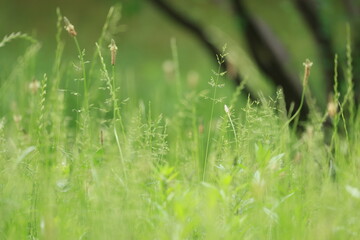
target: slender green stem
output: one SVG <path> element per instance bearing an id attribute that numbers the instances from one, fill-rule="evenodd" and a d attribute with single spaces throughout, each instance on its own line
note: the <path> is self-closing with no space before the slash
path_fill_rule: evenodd
<path id="1" fill-rule="evenodd" d="M 118 103 L 118 99 L 116 96 L 116 91 L 115 74 L 115 65 L 112 65 L 112 75 L 111 80 L 112 78 L 113 99 L 114 113 L 113 111 L 114 122 L 117 116 L 117 118 L 118 118 L 121 130 L 121 134 L 123 135 L 124 139 L 126 139 L 125 130 L 123 123 L 122 118 L 119 107 Z"/>
<path id="2" fill-rule="evenodd" d="M 212 124 L 213 117 L 215 105 L 217 89 L 218 82 L 221 68 L 221 64 L 219 64 L 215 82 L 213 96 L 212 100 L 212 104 L 210 116 L 208 131 L 207 138 L 206 148 L 204 162 L 203 166 L 202 181 L 204 181 L 206 176 L 206 172 L 208 159 L 209 150 L 211 134 Z"/>
<path id="3" fill-rule="evenodd" d="M 110 91 L 111 98 L 113 102 L 113 130 L 117 146 L 120 155 L 120 159 L 123 169 L 123 173 L 126 180 L 127 176 L 124 159 L 123 152 L 120 141 L 117 131 L 116 125 L 117 117 L 118 117 L 121 124 L 121 126 L 123 126 L 122 124 L 121 117 L 117 103 L 116 93 L 115 76 L 115 67 L 116 66 L 112 65 L 112 75 L 110 78 L 105 62 L 101 53 L 100 47 L 96 42 L 96 45 L 101 64 L 102 64 L 102 69 L 106 79 L 106 82 Z M 125 135 L 124 138 L 125 140 Z"/>
<path id="4" fill-rule="evenodd" d="M 238 143 L 238 139 L 234 124 L 233 123 L 231 116 L 231 113 L 229 108 L 225 105 L 225 110 L 232 128 L 234 134 L 236 146 L 236 148 L 237 150 L 239 146 Z"/>
<path id="5" fill-rule="evenodd" d="M 341 117 L 343 121 L 343 125 L 344 129 L 347 142 L 349 142 L 349 136 L 347 128 L 346 120 L 345 119 L 343 106 L 340 104 L 339 103 L 340 109 L 340 111 Z"/>
<path id="6" fill-rule="evenodd" d="M 192 119 L 193 135 L 195 147 L 194 148 L 195 150 L 194 157 L 196 160 L 196 165 L 198 176 L 200 176 L 201 172 L 200 174 L 201 169 L 200 162 L 201 162 L 200 157 L 201 159 L 200 155 L 199 150 L 200 152 L 200 147 L 198 129 L 196 121 L 196 109 L 195 104 L 192 108 Z"/>
<path id="7" fill-rule="evenodd" d="M 294 120 L 294 129 L 296 130 L 298 125 L 299 117 L 301 115 L 299 115 L 304 103 L 306 91 L 307 89 L 307 87 L 304 83 L 303 88 L 303 90 L 300 103 L 299 107 L 296 113 L 289 119 L 288 123 L 289 123 Z"/>
<path id="8" fill-rule="evenodd" d="M 182 89 L 180 73 L 179 64 L 178 52 L 177 49 L 176 40 L 177 39 L 173 38 L 171 40 L 171 47 L 173 60 L 175 65 L 176 83 L 176 87 L 177 93 L 179 98 L 181 98 L 182 93 Z"/>
<path id="9" fill-rule="evenodd" d="M 332 100 L 335 104 L 341 108 L 341 104 L 339 102 L 339 98 L 340 94 L 338 90 L 338 70 L 337 72 L 338 64 L 338 58 L 337 53 L 334 58 L 334 99 Z M 333 132 L 331 140 L 330 149 L 333 149 L 334 145 L 336 140 L 338 140 L 338 125 L 340 120 L 340 116 L 341 114 L 336 113 L 333 120 Z"/>
<path id="10" fill-rule="evenodd" d="M 87 83 L 87 79 L 86 73 L 85 62 L 83 57 L 84 57 L 80 47 L 78 41 L 76 37 L 74 37 L 74 40 L 79 54 L 79 58 L 80 60 L 81 66 L 83 73 L 83 85 L 84 91 L 83 89 L 84 95 L 84 100 L 83 98 L 84 104 L 85 113 L 86 111 L 88 114 L 88 100 Z"/>
<path id="11" fill-rule="evenodd" d="M 112 94 L 113 100 L 113 119 L 115 124 L 117 114 L 119 114 L 118 111 L 119 113 L 118 109 L 116 95 L 115 97 L 116 92 L 115 77 L 115 67 L 113 64 L 112 69 L 112 88 L 114 93 Z"/>
<path id="12" fill-rule="evenodd" d="M 348 101 L 349 117 L 349 126 L 353 126 L 354 121 L 355 117 L 354 111 L 355 107 L 354 98 L 354 91 L 353 76 L 353 72 L 352 61 L 353 63 L 351 52 L 352 52 L 351 45 L 351 33 L 349 24 L 348 23 L 346 27 L 347 35 L 346 54 L 347 64 L 346 74 L 347 84 L 347 90 L 346 94 L 344 98 L 344 102 L 343 106 L 345 106 L 346 101 Z"/>
<path id="13" fill-rule="evenodd" d="M 114 11 L 118 10 L 113 6 L 111 6 L 107 15 L 106 20 L 104 24 L 102 29 L 101 34 L 97 42 L 99 46 L 102 46 L 104 39 L 106 34 L 109 29 L 109 25 L 110 21 L 114 14 Z M 94 51 L 92 59 L 91 64 L 89 71 L 89 78 L 92 78 L 93 74 L 94 68 L 97 62 L 96 63 L 96 59 L 98 56 L 98 52 L 96 51 Z"/>
<path id="14" fill-rule="evenodd" d="M 116 126 L 117 116 L 120 123 L 121 128 L 124 136 L 124 139 L 126 139 L 123 126 L 120 112 L 118 107 L 116 93 L 115 74 L 115 65 L 112 65 L 112 74 L 111 78 L 112 80 L 112 84 L 111 89 L 112 89 L 111 93 L 113 101 L 113 128 L 114 134 L 116 141 L 121 160 L 122 165 L 123 169 L 123 173 L 126 180 L 127 179 L 127 175 L 126 171 L 124 158 L 122 149 L 118 135 Z M 105 66 L 104 63 L 103 66 Z"/>
<path id="15" fill-rule="evenodd" d="M 295 118 L 294 126 L 294 130 L 298 129 L 297 128 L 299 118 L 298 118 L 303 105 L 304 104 L 305 96 L 307 90 L 309 77 L 310 75 L 310 69 L 312 65 L 312 61 L 311 63 L 308 59 L 303 64 L 305 68 L 304 71 L 303 83 L 303 87 L 300 104 L 295 114 L 285 123 L 284 128 L 287 127 Z"/>
<path id="16" fill-rule="evenodd" d="M 123 168 L 123 172 L 125 179 L 127 179 L 127 175 L 126 171 L 124 158 L 122 149 L 119 138 L 117 132 L 115 123 L 114 122 L 114 126 L 113 128 L 114 134 L 116 141 L 117 145 L 121 160 L 121 163 Z"/>

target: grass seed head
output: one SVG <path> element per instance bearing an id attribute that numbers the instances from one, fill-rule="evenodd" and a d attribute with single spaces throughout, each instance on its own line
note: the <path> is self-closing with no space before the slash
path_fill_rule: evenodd
<path id="1" fill-rule="evenodd" d="M 171 60 L 167 60 L 163 62 L 162 67 L 165 74 L 169 76 L 175 74 L 175 63 Z"/>
<path id="2" fill-rule="evenodd" d="M 201 122 L 201 124 L 199 124 L 198 129 L 199 134 L 202 135 L 203 134 L 205 129 L 204 130 L 204 126 Z"/>
<path id="3" fill-rule="evenodd" d="M 37 80 L 32 80 L 34 81 L 30 82 L 28 87 L 32 94 L 36 94 L 37 92 L 40 87 L 40 82 Z"/>
<path id="4" fill-rule="evenodd" d="M 306 85 L 308 84 L 308 80 L 310 75 L 310 70 L 313 64 L 313 62 L 312 62 L 308 59 L 306 59 L 306 60 L 303 64 L 305 68 L 305 71 L 303 84 Z"/>
<path id="5" fill-rule="evenodd" d="M 332 96 L 328 102 L 327 107 L 327 111 L 328 115 L 330 118 L 334 118 L 336 116 L 338 108 L 337 104 L 334 100 Z"/>
<path id="6" fill-rule="evenodd" d="M 116 54 L 118 49 L 115 43 L 114 39 L 111 39 L 111 42 L 109 46 L 108 46 L 110 50 L 111 54 L 111 65 L 113 65 L 114 67 L 116 60 Z"/>
<path id="7" fill-rule="evenodd" d="M 224 107 L 225 112 L 228 114 L 230 114 L 230 110 L 228 106 L 225 104 Z"/>
<path id="8" fill-rule="evenodd" d="M 64 17 L 65 29 L 72 37 L 74 37 L 78 34 L 77 33 L 75 30 L 74 25 L 71 24 L 69 20 L 65 17 Z"/>
<path id="9" fill-rule="evenodd" d="M 198 86 L 200 77 L 199 78 L 199 74 L 195 71 L 190 71 L 189 73 L 188 71 L 187 78 L 187 84 L 189 88 L 194 89 Z"/>
<path id="10" fill-rule="evenodd" d="M 13 115 L 13 119 L 16 124 L 20 123 L 22 119 L 22 116 L 18 114 L 14 114 L 16 115 Z"/>

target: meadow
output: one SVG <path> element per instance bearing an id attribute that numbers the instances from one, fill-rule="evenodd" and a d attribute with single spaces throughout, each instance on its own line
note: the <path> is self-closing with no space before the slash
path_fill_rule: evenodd
<path id="1" fill-rule="evenodd" d="M 194 73 L 184 82 L 176 39 L 171 40 L 172 60 L 163 65 L 167 80 L 150 87 L 146 94 L 156 96 L 154 101 L 147 101 L 138 91 L 135 79 L 122 75 L 117 61 L 125 56 L 118 52 L 118 47 L 112 37 L 112 27 L 118 19 L 117 8 L 113 7 L 109 13 L 93 51 L 84 50 L 75 26 L 57 10 L 57 26 L 55 55 L 50 72 L 44 72 L 36 66 L 37 57 L 42 50 L 38 41 L 30 35 L 22 33 L 12 33 L 4 37 L 0 43 L 0 50 L 12 44 L 26 43 L 28 47 L 12 65 L 8 75 L 1 83 L 0 132 L 0 239 L 327 239 L 360 239 L 360 186 L 359 179 L 360 157 L 360 113 L 353 99 L 352 66 L 350 38 L 347 42 L 347 58 L 345 62 L 334 56 L 334 94 L 325 111 L 319 109 L 308 86 L 312 79 L 311 71 L 318 66 L 304 58 L 302 101 L 309 105 L 310 112 L 307 121 L 299 121 L 300 109 L 286 110 L 283 94 L 281 88 L 271 97 L 259 93 L 259 100 L 252 100 L 242 93 L 245 83 L 235 88 L 227 86 L 226 73 L 220 70 L 230 50 L 224 45 L 222 54 L 217 57 L 218 69 L 210 69 L 206 85 L 196 86 L 200 78 Z M 340 64 L 345 66 L 347 89 L 343 97 L 339 93 L 337 68 Z M 70 48 L 74 52 L 72 61 L 64 60 L 63 53 Z"/>

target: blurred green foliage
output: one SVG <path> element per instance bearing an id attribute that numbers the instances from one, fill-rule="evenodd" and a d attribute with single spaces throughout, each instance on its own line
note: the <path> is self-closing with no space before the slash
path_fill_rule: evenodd
<path id="1" fill-rule="evenodd" d="M 70 19 L 76 27 L 81 45 L 85 50 L 89 61 L 95 48 L 95 43 L 99 36 L 109 8 L 114 4 L 122 4 L 121 32 L 115 37 L 119 47 L 119 61 L 123 75 L 132 76 L 145 100 L 151 99 L 154 93 L 153 88 L 159 86 L 159 82 L 164 81 L 163 63 L 171 57 L 170 38 L 177 38 L 179 58 L 182 81 L 186 82 L 187 75 L 195 71 L 200 75 L 200 86 L 206 86 L 211 74 L 210 70 L 216 67 L 212 58 L 196 40 L 183 29 L 179 27 L 156 9 L 145 0 L 102 1 L 90 0 L 69 1 L 71 0 L 55 1 L 33 0 L 29 1 L 17 0 L 6 0 L 1 2 L 0 15 L 0 37 L 10 33 L 20 31 L 32 35 L 40 41 L 42 45 L 37 66 L 40 72 L 47 72 L 54 58 L 56 23 L 55 7 L 60 7 L 62 13 Z M 288 64 L 300 77 L 303 68 L 302 63 L 306 58 L 310 58 L 314 63 L 310 85 L 320 105 L 324 107 L 327 100 L 323 90 L 324 80 L 321 71 L 321 59 L 313 39 L 291 1 L 285 0 L 264 1 L 260 0 L 247 1 L 248 8 L 259 18 L 266 22 L 283 43 L 289 52 L 289 60 Z M 275 89 L 257 69 L 247 54 L 246 45 L 231 13 L 229 1 L 219 0 L 175 1 L 170 1 L 170 3 L 203 26 L 219 47 L 228 44 L 228 50 L 236 60 L 241 73 L 249 79 L 249 85 L 257 91 L 274 94 Z M 327 29 L 333 37 L 337 50 L 342 57 L 345 47 L 345 18 L 342 9 L 336 1 L 322 1 L 321 6 L 321 17 L 326 20 Z M 17 59 L 24 51 L 27 43 L 19 42 L 13 42 L 6 48 L 0 49 L 1 79 L 6 78 Z M 64 58 L 70 61 L 74 59 L 75 46 L 68 44 L 65 48 Z M 227 85 L 233 89 L 232 84 Z"/>

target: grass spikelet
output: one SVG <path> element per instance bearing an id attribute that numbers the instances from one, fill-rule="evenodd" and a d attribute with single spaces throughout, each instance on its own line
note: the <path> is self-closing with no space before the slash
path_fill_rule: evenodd
<path id="1" fill-rule="evenodd" d="M 13 41 L 13 40 L 20 39 L 24 39 L 34 44 L 38 42 L 37 40 L 27 34 L 19 32 L 15 32 L 8 35 L 5 35 L 1 42 L 0 43 L 0 48 L 5 46 L 7 44 Z"/>
<path id="2" fill-rule="evenodd" d="M 106 41 L 110 41 L 114 36 L 120 32 L 119 26 L 119 22 L 121 18 L 121 5 L 117 4 L 113 6 L 109 8 L 109 10 L 104 24 L 99 38 L 97 42 L 101 49 L 102 45 L 103 47 L 103 42 Z M 90 68 L 89 72 L 89 76 L 93 78 L 94 68 L 96 63 L 97 63 L 98 52 L 96 49 L 93 54 Z"/>
<path id="3" fill-rule="evenodd" d="M 43 79 L 41 82 L 40 102 L 39 104 L 40 106 L 40 113 L 38 122 L 39 124 L 39 140 L 43 138 L 44 134 L 45 122 L 45 107 L 46 95 L 46 91 L 48 79 L 46 74 L 44 74 Z"/>
<path id="4" fill-rule="evenodd" d="M 56 91 L 57 90 L 60 79 L 60 66 L 63 52 L 64 48 L 64 43 L 61 38 L 61 36 L 63 29 L 62 25 L 63 17 L 59 8 L 56 9 L 57 18 L 57 22 L 56 27 L 57 25 L 56 40 L 56 45 L 55 60 L 53 70 L 53 75 L 55 75 L 55 83 L 53 84 L 53 88 L 52 92 Z"/>
<path id="5" fill-rule="evenodd" d="M 346 47 L 346 77 L 347 89 L 343 102 L 343 107 L 345 107 L 347 103 L 348 103 L 349 121 L 350 125 L 352 126 L 354 122 L 355 115 L 354 110 L 355 112 L 354 94 L 353 73 L 352 60 L 351 39 L 351 35 L 350 26 L 348 23 L 346 26 L 346 34 L 347 38 Z"/>
<path id="6" fill-rule="evenodd" d="M 68 17 L 63 17 L 65 25 L 65 27 L 64 27 L 66 31 L 70 34 L 70 36 L 74 37 L 77 36 L 77 33 L 75 29 L 74 25 L 72 25 L 68 19 L 66 18 Z"/>
<path id="7" fill-rule="evenodd" d="M 115 43 L 114 39 L 111 39 L 111 42 L 109 46 L 108 46 L 110 50 L 111 56 L 111 65 L 114 66 L 116 62 L 116 56 L 118 48 L 117 47 Z"/>

